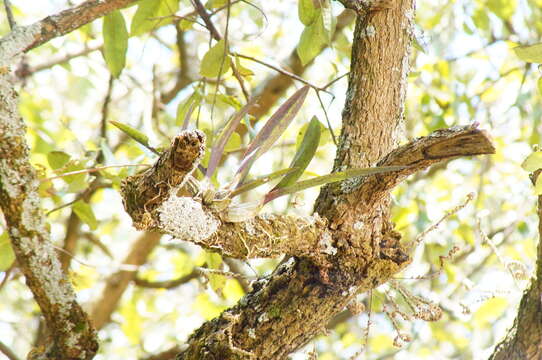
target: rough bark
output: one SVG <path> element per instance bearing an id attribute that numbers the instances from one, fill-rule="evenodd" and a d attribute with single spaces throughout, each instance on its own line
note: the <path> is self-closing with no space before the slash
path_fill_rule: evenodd
<path id="1" fill-rule="evenodd" d="M 25 140 L 26 128 L 17 108 L 18 96 L 14 90 L 8 74 L 1 74 L 0 79 L 0 204 L 6 223 L 12 246 L 16 255 L 18 266 L 24 274 L 28 285 L 42 311 L 48 327 L 49 341 L 46 347 L 34 350 L 28 358 L 35 359 L 92 359 L 98 348 L 98 344 L 95 332 L 81 306 L 77 303 L 75 293 L 64 273 L 50 241 L 50 235 L 45 225 L 45 217 L 41 208 L 38 192 L 39 182 L 35 171 L 29 161 L 29 150 Z"/>
<path id="2" fill-rule="evenodd" d="M 329 228 L 333 233 L 333 245 L 339 251 L 331 260 L 331 266 L 325 269 L 317 267 L 309 260 L 292 258 L 277 268 L 272 276 L 255 284 L 253 291 L 244 297 L 238 305 L 226 311 L 218 318 L 204 324 L 188 340 L 188 348 L 178 355 L 176 359 L 237 359 L 241 358 L 282 359 L 321 332 L 331 317 L 344 309 L 355 294 L 377 287 L 410 263 L 410 258 L 399 242 L 400 237 L 389 220 L 389 196 L 387 192 L 380 193 L 368 204 L 361 202 L 363 186 L 356 183 L 349 187 L 344 182 L 323 188 L 315 208 L 318 213 L 329 220 Z M 343 115 L 343 128 L 335 164 L 335 171 L 350 167 L 365 167 L 375 164 L 385 155 L 392 151 L 398 140 L 397 134 L 402 117 L 408 70 L 408 59 L 415 2 L 411 0 L 396 1 L 393 9 L 358 18 L 355 31 L 348 93 Z"/>
<path id="3" fill-rule="evenodd" d="M 537 360 L 542 359 L 542 251 L 542 196 L 538 196 L 539 240 L 537 250 L 537 255 L 536 272 L 531 281 L 530 287 L 525 291 L 520 303 L 516 318 L 512 327 L 503 341 L 496 346 L 494 353 L 490 356 L 490 360 L 505 360 L 514 359 Z M 534 183 L 537 177 L 542 175 L 542 171 L 537 171 L 532 178 Z"/>
<path id="4" fill-rule="evenodd" d="M 17 62 L 21 54 L 54 38 L 68 33 L 110 12 L 135 2 L 135 0 L 89 0 L 75 7 L 44 19 L 28 26 L 18 26 L 0 40 L 0 205 L 19 267 L 25 276 L 26 282 L 42 312 L 47 326 L 48 341 L 30 352 L 28 359 L 92 359 L 98 348 L 96 333 L 86 314 L 77 302 L 74 290 L 63 272 L 50 240 L 38 194 L 39 183 L 35 170 L 29 162 L 29 150 L 25 140 L 26 130 L 24 122 L 18 111 L 18 96 L 15 91 L 10 67 Z"/>

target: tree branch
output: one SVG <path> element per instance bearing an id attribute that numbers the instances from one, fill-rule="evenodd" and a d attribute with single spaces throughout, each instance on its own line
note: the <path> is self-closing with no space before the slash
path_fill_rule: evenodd
<path id="1" fill-rule="evenodd" d="M 19 55 L 43 44 L 54 38 L 62 36 L 71 32 L 115 10 L 134 4 L 138 0 L 88 0 L 83 3 L 75 7 L 63 11 L 55 15 L 49 16 L 39 21 L 27 26 L 16 27 L 10 33 L 0 40 L 0 67 L 6 66 L 13 62 L 15 57 Z"/>
<path id="2" fill-rule="evenodd" d="M 35 170 L 29 162 L 29 150 L 25 140 L 25 127 L 17 109 L 18 97 L 9 78 L 9 74 L 1 74 L 0 79 L 0 97 L 3 103 L 0 109 L 0 206 L 3 212 L 11 242 L 19 267 L 25 275 L 26 281 L 44 315 L 51 336 L 46 348 L 35 349 L 34 358 L 46 357 L 68 359 L 91 359 L 98 348 L 96 334 L 85 313 L 77 302 L 73 288 L 63 272 L 50 240 L 50 235 L 45 226 L 45 218 L 41 208 L 38 192 L 39 183 Z"/>
<path id="3" fill-rule="evenodd" d="M 91 312 L 92 322 L 98 331 L 109 322 L 111 314 L 115 311 L 122 295 L 128 286 L 135 278 L 137 274 L 137 268 L 145 263 L 150 254 L 160 241 L 161 235 L 157 233 L 144 233 L 137 239 L 128 255 L 123 262 L 123 267 L 133 267 L 132 271 L 123 269 L 109 276 L 101 296 L 99 300 L 94 305 Z"/>

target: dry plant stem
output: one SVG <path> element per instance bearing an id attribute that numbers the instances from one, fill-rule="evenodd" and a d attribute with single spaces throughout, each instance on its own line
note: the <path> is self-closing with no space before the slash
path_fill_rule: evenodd
<path id="1" fill-rule="evenodd" d="M 37 22 L 30 25 L 17 27 L 7 35 L 0 40 L 0 53 L 2 57 L 0 62 L 0 66 L 4 66 L 8 65 L 14 57 L 28 51 L 45 43 L 54 38 L 62 36 L 71 32 L 86 24 L 115 10 L 126 7 L 136 2 L 136 0 L 87 0 L 81 4 L 70 9 L 65 10 L 55 15 L 49 16 Z"/>
<path id="2" fill-rule="evenodd" d="M 117 307 L 122 295 L 125 291 L 130 283 L 136 278 L 137 272 L 137 268 L 145 263 L 152 250 L 158 245 L 161 235 L 157 233 L 144 233 L 136 240 L 129 253 L 123 262 L 123 265 L 133 266 L 134 270 L 130 271 L 126 270 L 120 270 L 109 276 L 101 296 L 92 308 L 91 315 L 92 322 L 98 330 L 104 327 L 109 321 L 111 315 Z"/>
<path id="3" fill-rule="evenodd" d="M 490 360 L 525 359 L 538 359 L 542 358 L 542 299 L 540 295 L 542 292 L 542 196 L 538 196 L 538 209 L 537 213 L 539 221 L 539 242 L 537 248 L 536 272 L 531 281 L 530 287 L 525 291 L 520 303 L 518 313 L 513 326 L 509 331 L 504 340 L 496 346 L 494 353 L 490 356 Z M 542 171 L 538 170 L 530 177 L 534 184 L 537 177 L 541 175 Z"/>
<path id="4" fill-rule="evenodd" d="M 204 147 L 205 135 L 198 130 L 190 131 L 185 130 L 175 137 L 170 148 L 160 156 L 159 160 L 148 170 L 126 178 L 121 185 L 121 190 L 125 209 L 132 218 L 137 229 L 148 229 L 154 227 L 151 213 L 169 197 L 171 190 L 180 187 L 185 182 L 187 177 L 197 166 L 204 153 Z"/>

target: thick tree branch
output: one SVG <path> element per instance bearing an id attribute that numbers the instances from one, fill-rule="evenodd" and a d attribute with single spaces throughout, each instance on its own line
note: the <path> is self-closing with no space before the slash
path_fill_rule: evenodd
<path id="1" fill-rule="evenodd" d="M 109 322 L 111 315 L 116 309 L 121 298 L 128 286 L 136 277 L 138 267 L 144 264 L 152 251 L 160 241 L 161 235 L 157 233 L 144 233 L 137 239 L 129 253 L 123 262 L 123 267 L 133 267 L 132 270 L 123 269 L 109 276 L 101 296 L 99 300 L 95 303 L 91 312 L 91 317 L 93 325 L 99 330 Z"/>
<path id="2" fill-rule="evenodd" d="M 96 335 L 85 313 L 76 300 L 75 293 L 69 281 L 64 274 L 50 240 L 50 235 L 45 226 L 45 218 L 41 208 L 38 192 L 39 182 L 35 171 L 29 161 L 29 150 L 25 140 L 26 129 L 17 109 L 18 97 L 13 89 L 13 85 L 8 79 L 8 74 L 1 74 L 0 79 L 0 99 L 2 103 L 0 107 L 0 206 L 4 215 L 13 248 L 20 268 L 25 275 L 26 281 L 43 313 L 47 324 L 50 341 L 46 347 L 34 350 L 32 358 L 71 359 L 91 359 L 98 348 Z"/>
<path id="3" fill-rule="evenodd" d="M 27 26 L 16 27 L 10 33 L 0 40 L 0 67 L 6 66 L 13 62 L 14 58 L 21 54 L 41 45 L 54 38 L 62 36 L 71 32 L 115 10 L 134 4 L 138 0 L 88 0 L 83 3 L 75 7 L 63 11 L 55 15 L 49 16 L 37 22 Z"/>

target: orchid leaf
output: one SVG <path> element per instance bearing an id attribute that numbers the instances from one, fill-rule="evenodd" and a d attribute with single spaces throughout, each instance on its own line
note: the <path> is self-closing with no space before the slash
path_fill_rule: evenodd
<path id="1" fill-rule="evenodd" d="M 282 169 L 266 175 L 257 178 L 239 187 L 230 194 L 231 199 L 232 198 L 240 194 L 251 190 L 278 178 L 282 176 L 290 174 L 297 171 L 297 168 L 291 168 Z"/>
<path id="2" fill-rule="evenodd" d="M 223 154 L 226 145 L 228 141 L 238 126 L 241 121 L 245 116 L 256 101 L 256 97 L 246 104 L 243 108 L 233 115 L 231 119 L 226 126 L 215 143 L 211 150 L 211 154 L 210 159 L 208 164 L 206 176 L 209 178 L 212 176 Z"/>
<path id="3" fill-rule="evenodd" d="M 310 122 L 305 133 L 302 141 L 295 154 L 291 164 L 290 163 L 290 168 L 296 168 L 296 170 L 287 175 L 277 184 L 275 188 L 284 188 L 293 184 L 301 177 L 313 158 L 319 145 L 321 133 L 321 127 L 320 123 L 316 117 L 313 117 Z"/>
<path id="4" fill-rule="evenodd" d="M 360 168 L 355 169 L 351 169 L 322 176 L 299 182 L 284 188 L 275 189 L 268 193 L 265 198 L 264 203 L 269 202 L 281 196 L 290 194 L 304 190 L 313 187 L 335 182 L 346 180 L 352 178 L 378 174 L 383 173 L 397 171 L 404 169 L 406 166 L 386 166 L 382 167 Z"/>
<path id="5" fill-rule="evenodd" d="M 274 113 L 261 130 L 252 141 L 244 155 L 243 160 L 234 179 L 232 187 L 236 187 L 246 176 L 254 161 L 269 150 L 272 146 L 284 132 L 299 111 L 307 95 L 310 88 L 309 86 L 305 86 L 293 94 L 290 98 L 280 106 L 278 110 Z"/>

